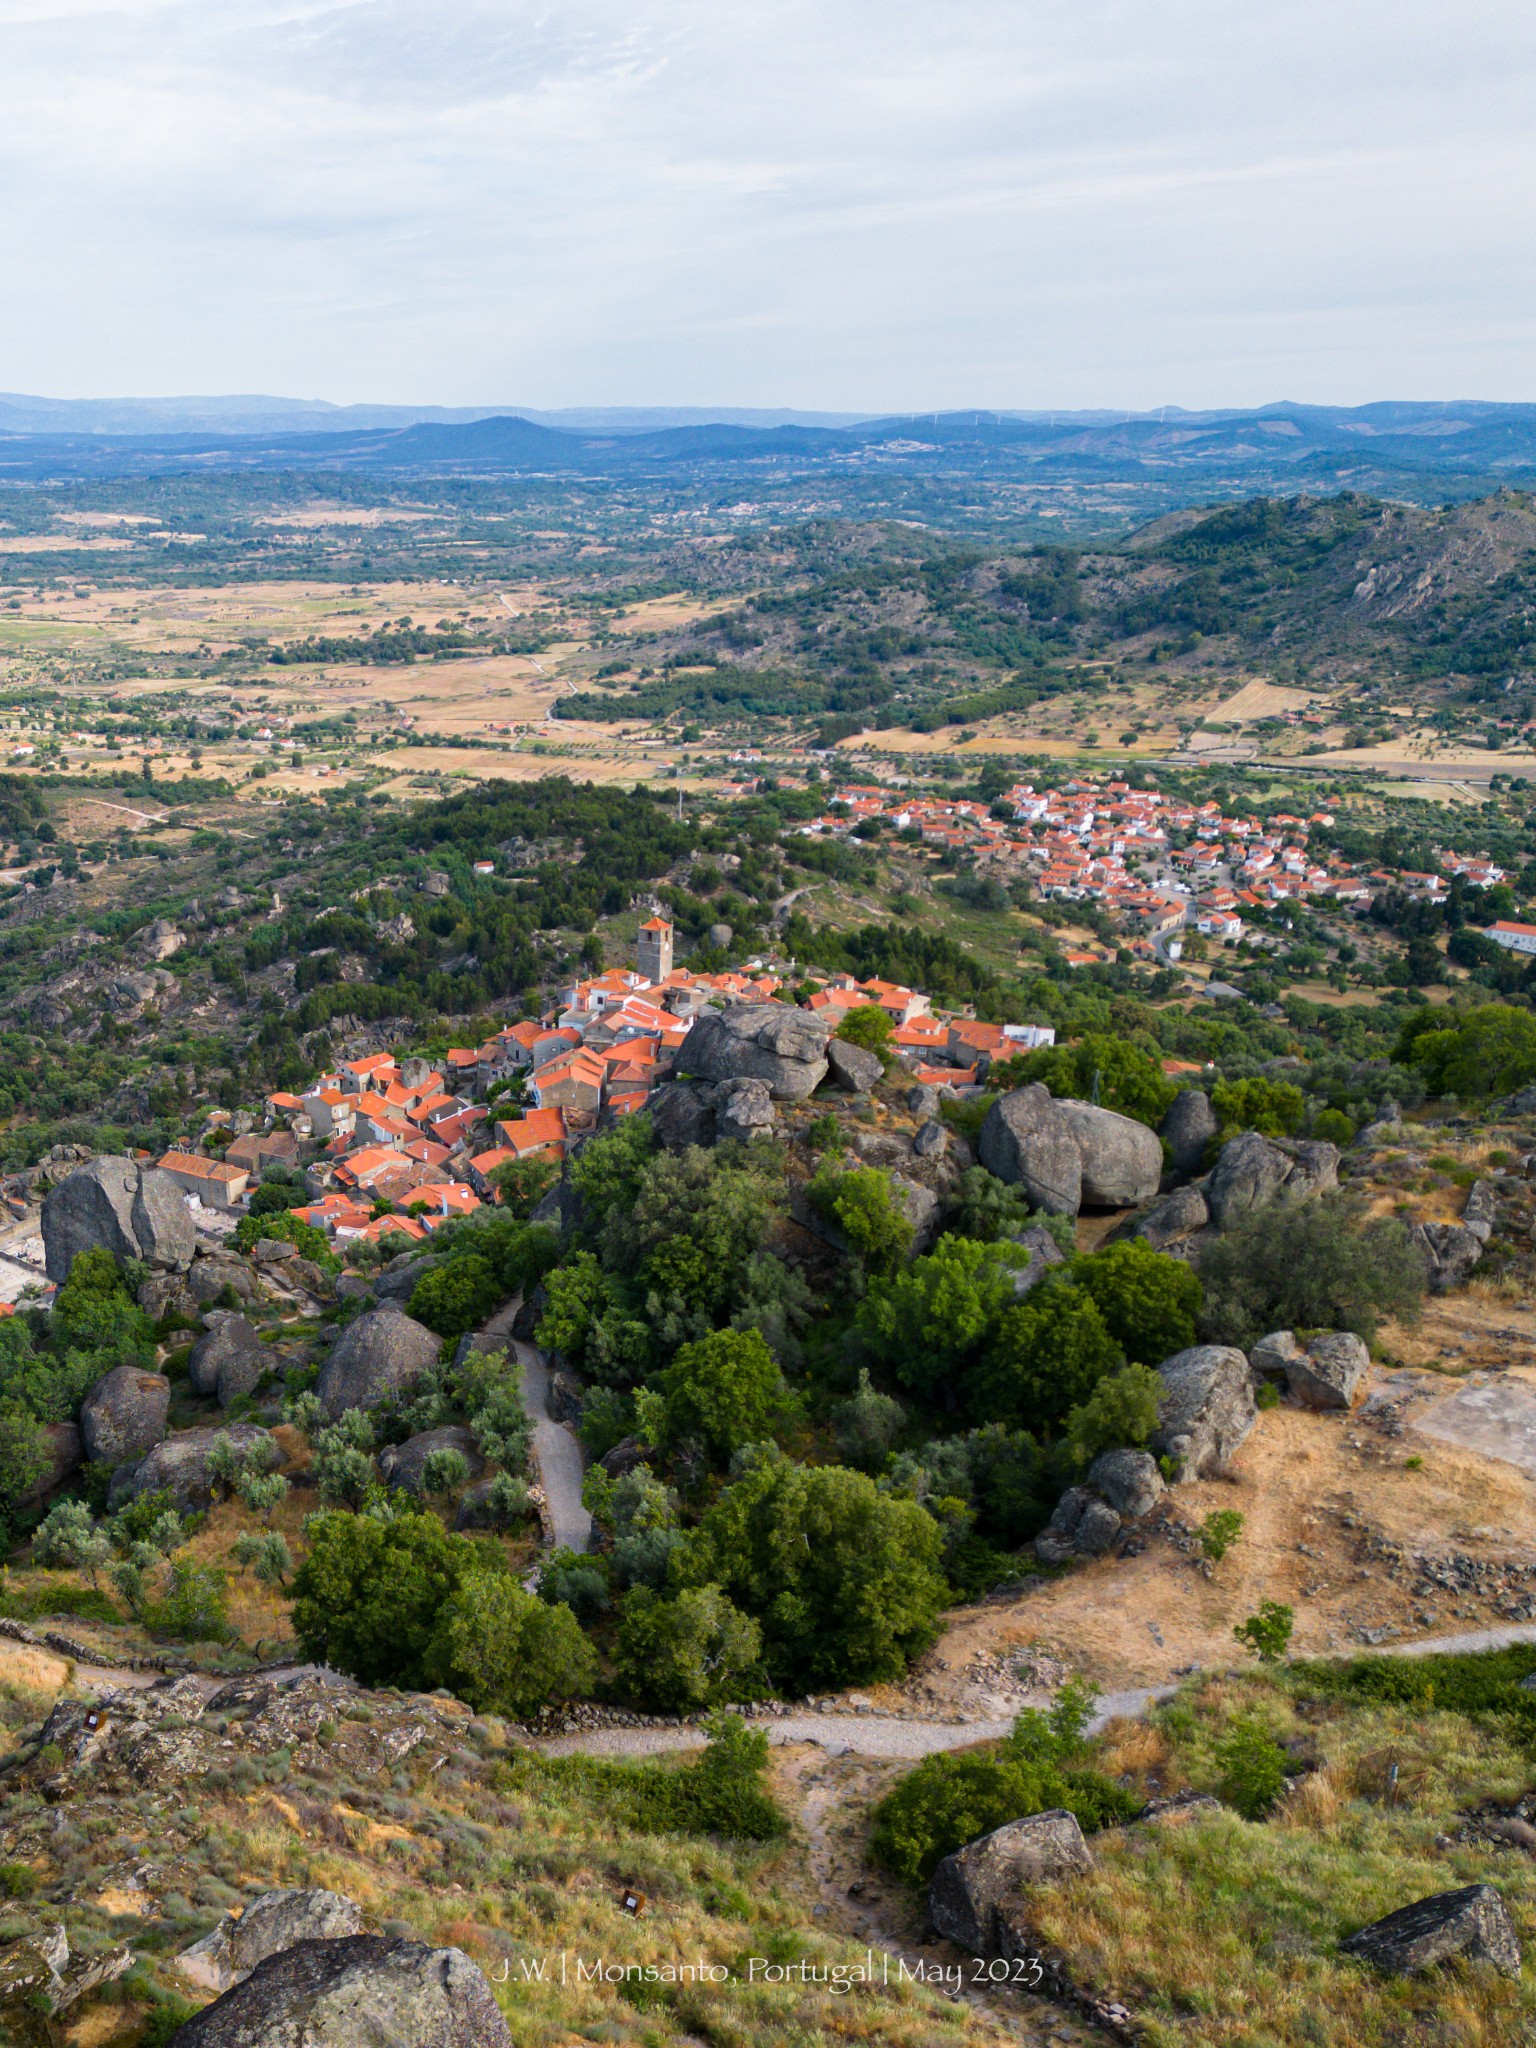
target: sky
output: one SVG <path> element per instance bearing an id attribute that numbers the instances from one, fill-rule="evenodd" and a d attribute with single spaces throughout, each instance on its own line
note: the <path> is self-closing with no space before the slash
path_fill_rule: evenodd
<path id="1" fill-rule="evenodd" d="M 351 403 L 791 406 L 877 412 L 951 407 L 1232 406 L 1284 399 L 1349 404 L 1384 398 L 1536 399 L 1536 9 L 1513 0 L 699 0 L 116 0 L 0 0 L 0 389 L 62 397 L 259 391 Z"/>

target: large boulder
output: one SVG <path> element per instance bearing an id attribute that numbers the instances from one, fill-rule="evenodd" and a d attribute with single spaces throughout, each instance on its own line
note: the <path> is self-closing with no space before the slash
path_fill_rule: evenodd
<path id="1" fill-rule="evenodd" d="M 428 1457 L 440 1450 L 457 1450 L 465 1458 L 471 1480 L 477 1480 L 485 1470 L 485 1461 L 472 1430 L 461 1426 L 446 1426 L 417 1434 L 400 1445 L 386 1448 L 379 1457 L 380 1470 L 386 1485 L 418 1495 L 423 1491 L 423 1477 Z"/>
<path id="2" fill-rule="evenodd" d="M 261 1962 L 245 1978 L 175 2031 L 170 2048 L 380 2048 L 386 2043 L 409 2044 L 409 2048 L 512 2048 L 512 2036 L 483 1973 L 457 1948 L 433 1950 L 421 1942 L 355 1933 L 341 1938 L 300 1941 Z"/>
<path id="3" fill-rule="evenodd" d="M 364 1312 L 344 1330 L 320 1369 L 315 1393 L 333 1422 L 350 1409 L 373 1407 L 390 1394 L 406 1389 L 437 1361 L 442 1341 L 431 1331 L 392 1305 Z"/>
<path id="4" fill-rule="evenodd" d="M 1017 1909 L 1019 1893 L 1026 1887 L 1050 1884 L 1090 1872 L 1094 1863 L 1075 1816 L 1065 1809 L 1052 1809 L 1011 1822 L 965 1846 L 939 1863 L 931 1882 L 928 1903 L 930 1921 L 937 1933 L 978 1955 L 991 1955 L 996 1948 L 998 1916 Z"/>
<path id="5" fill-rule="evenodd" d="M 674 1060 L 675 1071 L 713 1081 L 750 1079 L 766 1081 L 775 1100 L 797 1101 L 808 1097 L 826 1074 L 830 1020 L 785 1004 L 742 1005 L 722 1012 L 704 1012 L 692 1026 Z"/>
<path id="6" fill-rule="evenodd" d="M 1198 1345 L 1174 1355 L 1156 1368 L 1164 1389 L 1159 1411 L 1159 1426 L 1149 1445 L 1153 1453 L 1174 1459 L 1185 1481 L 1220 1472 L 1251 1432 L 1256 1421 L 1256 1405 L 1248 1360 L 1240 1350 L 1220 1345 Z"/>
<path id="7" fill-rule="evenodd" d="M 1204 1192 L 1198 1186 L 1188 1185 L 1175 1189 L 1151 1206 L 1133 1225 L 1131 1235 L 1143 1239 L 1153 1251 L 1161 1251 L 1170 1245 L 1181 1243 L 1207 1227 L 1210 1221 L 1210 1213 Z"/>
<path id="8" fill-rule="evenodd" d="M 195 1241 L 193 1222 L 178 1184 L 166 1173 L 121 1156 L 107 1155 L 89 1161 L 57 1184 L 43 1201 L 41 1220 L 47 1276 L 57 1284 L 66 1280 L 75 1257 L 82 1251 L 103 1247 L 119 1260 L 136 1259 L 161 1270 L 184 1271 L 192 1263 Z"/>
<path id="9" fill-rule="evenodd" d="M 218 1487 L 210 1466 L 217 1446 L 227 1438 L 242 1462 L 253 1463 L 259 1459 L 269 1471 L 282 1462 L 281 1449 L 267 1430 L 249 1423 L 236 1423 L 223 1426 L 203 1426 L 167 1437 L 135 1462 L 121 1466 L 114 1474 L 108 1500 L 113 1507 L 144 1494 L 167 1490 L 178 1512 L 200 1512 L 211 1505 Z"/>
<path id="10" fill-rule="evenodd" d="M 884 1063 L 875 1052 L 834 1037 L 827 1042 L 826 1053 L 830 1076 L 836 1086 L 848 1093 L 868 1093 L 884 1078 Z"/>
<path id="11" fill-rule="evenodd" d="M 216 1396 L 221 1406 L 228 1407 L 234 1400 L 251 1392 L 273 1363 L 273 1355 L 261 1344 L 254 1326 L 238 1312 L 219 1315 L 204 1335 L 193 1345 L 188 1364 L 189 1378 L 194 1391 L 204 1397 Z"/>
<path id="12" fill-rule="evenodd" d="M 1115 1510 L 1086 1487 L 1068 1488 L 1059 1499 L 1047 1528 L 1035 1540 L 1036 1555 L 1047 1564 L 1061 1564 L 1076 1556 L 1097 1556 L 1106 1551 L 1120 1533 L 1121 1518 Z"/>
<path id="13" fill-rule="evenodd" d="M 1143 1123 L 1088 1103 L 1066 1098 L 1056 1105 L 1076 1144 L 1081 1160 L 1081 1203 L 1087 1207 L 1122 1208 L 1135 1206 L 1156 1194 L 1163 1169 L 1162 1148 L 1156 1135 Z"/>
<path id="14" fill-rule="evenodd" d="M 929 1251 L 938 1237 L 943 1207 L 938 1194 L 928 1187 L 899 1173 L 894 1173 L 889 1176 L 893 1203 L 913 1229 L 911 1254 L 915 1256 Z"/>
<path id="15" fill-rule="evenodd" d="M 251 1266 L 237 1257 L 196 1257 L 187 1278 L 187 1287 L 194 1301 L 201 1307 L 231 1296 L 242 1301 L 254 1301 L 259 1290 L 256 1276 Z"/>
<path id="16" fill-rule="evenodd" d="M 1300 1403 L 1315 1409 L 1349 1410 L 1356 1401 L 1369 1368 L 1369 1352 L 1360 1337 L 1350 1332 L 1320 1332 L 1305 1339 L 1285 1368 L 1290 1392 Z"/>
<path id="17" fill-rule="evenodd" d="M 1151 1511 L 1165 1491 L 1165 1483 L 1155 1459 L 1147 1452 L 1130 1449 L 1119 1449 L 1100 1453 L 1088 1470 L 1088 1483 L 1122 1519 L 1139 1519 Z"/>
<path id="18" fill-rule="evenodd" d="M 1256 1383 L 1267 1381 L 1288 1381 L 1292 1365 L 1301 1355 L 1301 1347 L 1291 1330 L 1278 1330 L 1262 1337 L 1248 1354 L 1250 1369 Z"/>
<path id="19" fill-rule="evenodd" d="M 1340 1951 L 1392 1974 L 1420 1974 L 1457 1956 L 1489 1963 L 1500 1973 L 1513 1978 L 1521 1974 L 1521 1946 L 1499 1892 L 1488 1884 L 1475 1884 L 1421 1899 L 1365 1927 L 1340 1942 Z"/>
<path id="20" fill-rule="evenodd" d="M 424 1255 L 402 1254 L 373 1277 L 373 1292 L 379 1301 L 389 1300 L 407 1304 L 421 1278 L 444 1263 L 441 1255 Z"/>
<path id="21" fill-rule="evenodd" d="M 1159 1135 L 1167 1146 L 1170 1160 L 1175 1173 L 1192 1176 L 1202 1171 L 1211 1141 L 1217 1135 L 1219 1123 L 1208 1096 L 1202 1089 L 1189 1088 L 1181 1091 L 1170 1106 L 1159 1127 Z"/>
<path id="22" fill-rule="evenodd" d="M 715 1091 L 715 1138 L 720 1141 L 738 1140 L 745 1142 L 771 1129 L 776 1121 L 777 1114 L 768 1083 L 759 1079 L 741 1079 L 719 1085 Z"/>
<path id="23" fill-rule="evenodd" d="M 662 1086 L 650 1099 L 648 1107 L 656 1140 L 666 1150 L 676 1150 L 711 1144 L 714 1134 L 714 1091 L 708 1087 L 674 1080 Z"/>
<path id="24" fill-rule="evenodd" d="M 1033 1207 L 1052 1213 L 1076 1215 L 1081 1204 L 1083 1176 L 1082 1157 L 1073 1133 L 1057 1104 L 1043 1085 L 1036 1083 L 1004 1094 L 993 1103 L 984 1119 L 977 1143 L 980 1163 L 999 1180 L 1023 1187 Z"/>
<path id="25" fill-rule="evenodd" d="M 1431 1293 L 1443 1294 L 1463 1284 L 1484 1253 L 1486 1243 L 1477 1233 L 1461 1224 L 1439 1223 L 1415 1223 L 1410 1230 L 1410 1239 L 1423 1260 Z"/>
<path id="26" fill-rule="evenodd" d="M 1225 1145 L 1204 1187 L 1213 1222 L 1221 1229 L 1230 1229 L 1240 1216 L 1271 1201 L 1281 1194 L 1298 1201 L 1331 1191 L 1338 1186 L 1339 1148 L 1324 1141 L 1270 1140 L 1252 1131 L 1241 1133 Z"/>
<path id="27" fill-rule="evenodd" d="M 342 1894 L 325 1890 L 279 1890 L 265 1893 L 248 1903 L 238 1915 L 230 1913 L 210 1933 L 177 1956 L 175 1967 L 184 1978 L 201 1989 L 220 1995 L 245 1979 L 259 1964 L 302 1941 L 325 1940 L 360 1934 L 363 1930 L 362 1912 L 354 1900 Z"/>
<path id="28" fill-rule="evenodd" d="M 144 1456 L 165 1434 L 170 1402 L 170 1382 L 164 1375 L 123 1364 L 109 1372 L 89 1390 L 80 1408 L 79 1422 L 83 1447 L 89 1461 L 115 1466 Z"/>
<path id="29" fill-rule="evenodd" d="M 1275 1199 L 1284 1185 L 1292 1162 L 1282 1150 L 1256 1132 L 1242 1132 L 1226 1143 L 1206 1184 L 1206 1198 L 1212 1219 L 1220 1229 L 1230 1228 L 1240 1216 Z"/>

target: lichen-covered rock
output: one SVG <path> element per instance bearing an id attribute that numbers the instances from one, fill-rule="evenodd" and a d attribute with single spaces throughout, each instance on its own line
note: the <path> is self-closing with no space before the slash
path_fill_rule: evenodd
<path id="1" fill-rule="evenodd" d="M 1285 1367 L 1290 1392 L 1299 1401 L 1310 1408 L 1346 1410 L 1353 1406 L 1369 1368 L 1369 1353 L 1363 1341 L 1352 1332 L 1321 1332 L 1308 1337 Z"/>
<path id="2" fill-rule="evenodd" d="M 944 1124 L 936 1119 L 930 1119 L 921 1125 L 912 1138 L 912 1150 L 918 1158 L 940 1157 L 946 1152 L 949 1142 L 949 1134 Z"/>
<path id="3" fill-rule="evenodd" d="M 1486 1250 L 1484 1240 L 1473 1231 L 1460 1224 L 1419 1222 L 1410 1227 L 1410 1240 L 1423 1258 L 1429 1288 L 1432 1293 L 1443 1294 L 1463 1284 Z"/>
<path id="4" fill-rule="evenodd" d="M 713 1081 L 753 1079 L 766 1081 L 775 1100 L 801 1100 L 810 1095 L 827 1073 L 826 1045 L 832 1029 L 830 1020 L 786 1004 L 742 1005 L 723 1012 L 707 1012 L 694 1023 L 674 1061 L 675 1071 Z"/>
<path id="5" fill-rule="evenodd" d="M 272 1355 L 260 1342 L 254 1326 L 242 1315 L 232 1312 L 219 1315 L 204 1335 L 193 1346 L 187 1366 L 192 1390 L 204 1397 L 217 1396 L 221 1406 L 229 1406 L 232 1401 L 250 1392 L 272 1364 Z"/>
<path id="6" fill-rule="evenodd" d="M 1468 1191 L 1461 1219 L 1461 1227 L 1470 1232 L 1485 1244 L 1492 1235 L 1498 1220 L 1498 1194 L 1493 1182 L 1479 1178 Z"/>
<path id="7" fill-rule="evenodd" d="M 433 1950 L 415 1941 L 361 1934 L 300 1942 L 260 1962 L 247 1976 L 171 2035 L 171 2048 L 381 2048 L 387 2043 L 410 2048 L 512 2048 L 512 2036 L 481 1970 L 458 1948 Z"/>
<path id="8" fill-rule="evenodd" d="M 769 1085 L 760 1079 L 743 1079 L 721 1085 L 717 1088 L 714 1115 L 716 1141 L 738 1140 L 745 1142 L 771 1129 L 776 1121 L 777 1115 Z"/>
<path id="9" fill-rule="evenodd" d="M 478 1480 L 485 1468 L 485 1461 L 472 1431 L 462 1426 L 446 1426 L 417 1434 L 400 1445 L 387 1447 L 379 1456 L 380 1470 L 386 1485 L 418 1495 L 422 1492 L 426 1461 L 438 1450 L 458 1451 L 465 1458 L 471 1480 Z"/>
<path id="10" fill-rule="evenodd" d="M 917 1084 L 908 1090 L 904 1103 L 909 1114 L 924 1120 L 935 1118 L 938 1113 L 940 1096 L 938 1088 L 929 1084 Z"/>
<path id="11" fill-rule="evenodd" d="M 256 1277 L 250 1266 L 240 1259 L 216 1257 L 196 1257 L 187 1277 L 187 1288 L 196 1303 L 203 1307 L 216 1301 L 227 1292 L 242 1301 L 254 1300 L 258 1291 Z"/>
<path id="12" fill-rule="evenodd" d="M 121 1262 L 134 1257 L 155 1268 L 179 1272 L 191 1265 L 195 1243 L 194 1227 L 180 1189 L 168 1174 L 121 1156 L 105 1154 L 76 1169 L 51 1190 L 42 1205 L 41 1220 L 47 1275 L 55 1283 L 66 1280 L 75 1257 L 82 1251 L 103 1247 Z"/>
<path id="13" fill-rule="evenodd" d="M 1101 1555 L 1121 1532 L 1121 1518 L 1115 1510 L 1088 1488 L 1079 1486 L 1068 1489 L 1060 1498 L 1047 1528 L 1035 1541 L 1036 1554 L 1044 1562 L 1061 1563 L 1074 1556 Z"/>
<path id="14" fill-rule="evenodd" d="M 1302 1200 L 1330 1192 L 1338 1186 L 1338 1173 L 1341 1155 L 1338 1147 L 1327 1141 L 1311 1140 L 1286 1140 L 1281 1147 L 1291 1161 L 1284 1185 L 1284 1192 L 1289 1199 Z"/>
<path id="15" fill-rule="evenodd" d="M 1159 1135 L 1168 1147 L 1170 1160 L 1175 1172 L 1184 1175 L 1198 1174 L 1203 1168 L 1207 1152 L 1219 1129 L 1219 1123 L 1208 1096 L 1202 1089 L 1189 1088 L 1181 1091 L 1170 1106 L 1159 1127 Z"/>
<path id="16" fill-rule="evenodd" d="M 1504 1976 L 1519 1977 L 1522 1959 L 1519 1939 L 1500 1895 L 1490 1884 L 1476 1884 L 1427 1897 L 1393 1912 L 1339 1942 L 1340 1951 L 1392 1974 L 1420 1974 L 1455 1957 L 1488 1962 Z"/>
<path id="17" fill-rule="evenodd" d="M 438 1358 L 442 1340 L 396 1307 L 381 1307 L 364 1313 L 345 1329 L 322 1366 L 316 1384 L 316 1394 L 332 1421 L 351 1409 L 375 1407 L 385 1396 L 411 1386 Z"/>
<path id="18" fill-rule="evenodd" d="M 833 1036 L 827 1043 L 826 1054 L 830 1077 L 836 1086 L 848 1093 L 868 1093 L 884 1078 L 884 1063 L 876 1053 Z"/>
<path id="19" fill-rule="evenodd" d="M 1219 1473 L 1252 1431 L 1256 1418 L 1253 1384 L 1246 1355 L 1231 1347 L 1201 1344 L 1174 1355 L 1156 1368 L 1164 1390 L 1159 1412 L 1159 1425 L 1149 1447 L 1156 1455 L 1174 1458 L 1185 1481 Z"/>
<path id="20" fill-rule="evenodd" d="M 1151 1206 L 1133 1225 L 1131 1235 L 1145 1241 L 1154 1252 L 1182 1242 L 1209 1226 L 1211 1213 L 1201 1187 L 1188 1185 L 1174 1190 Z"/>
<path id="21" fill-rule="evenodd" d="M 108 1504 L 115 1508 L 127 1499 L 166 1490 L 179 1513 L 198 1512 L 210 1506 L 218 1489 L 210 1464 L 218 1444 L 227 1438 L 243 1462 L 260 1462 L 270 1471 L 282 1462 L 281 1451 L 267 1430 L 246 1422 L 184 1430 L 164 1439 L 134 1463 L 122 1466 L 113 1475 Z"/>
<path id="22" fill-rule="evenodd" d="M 1129 1449 L 1102 1452 L 1089 1467 L 1088 1483 L 1120 1517 L 1130 1520 L 1139 1519 L 1151 1511 L 1165 1491 L 1165 1483 L 1155 1459 L 1148 1452 Z"/>
<path id="23" fill-rule="evenodd" d="M 214 1930 L 177 1956 L 175 1967 L 187 1981 L 208 1992 L 221 1994 L 243 1980 L 261 1963 L 302 1941 L 333 1939 L 362 1933 L 362 1911 L 352 1898 L 328 1890 L 279 1890 L 265 1893 L 250 1901 L 239 1915 L 227 1914 Z"/>
<path id="24" fill-rule="evenodd" d="M 1127 1208 L 1148 1200 L 1156 1194 L 1163 1169 L 1162 1149 L 1157 1137 L 1146 1125 L 1112 1111 L 1084 1102 L 1066 1098 L 1056 1105 L 1077 1146 L 1081 1160 L 1080 1200 L 1086 1207 Z"/>
<path id="25" fill-rule="evenodd" d="M 141 1457 L 164 1437 L 170 1404 L 170 1383 L 166 1376 L 124 1364 L 107 1373 L 87 1393 L 80 1409 L 79 1424 L 86 1457 L 93 1462 L 116 1466 Z"/>
<path id="26" fill-rule="evenodd" d="M 440 1255 L 402 1254 L 374 1276 L 373 1291 L 377 1300 L 407 1303 L 419 1281 L 445 1262 Z"/>
<path id="27" fill-rule="evenodd" d="M 1052 1809 L 1011 1822 L 944 1858 L 935 1871 L 929 1890 L 929 1918 L 936 1932 L 974 1953 L 985 1957 L 996 1952 L 998 1916 L 1018 1907 L 1025 1889 L 1059 1882 L 1092 1870 L 1093 1860 L 1075 1815 L 1063 1809 Z"/>
<path id="28" fill-rule="evenodd" d="M 890 1176 L 893 1203 L 913 1229 L 911 1252 L 914 1256 L 928 1251 L 937 1239 L 942 1213 L 941 1201 L 934 1190 L 897 1172 Z"/>
<path id="29" fill-rule="evenodd" d="M 672 1081 L 657 1090 L 647 1105 L 655 1138 L 664 1149 L 673 1150 L 710 1145 L 714 1136 L 714 1105 L 712 1088 L 707 1084 Z"/>
<path id="30" fill-rule="evenodd" d="M 1016 1297 L 1021 1298 L 1037 1284 L 1051 1267 L 1063 1263 L 1065 1255 L 1045 1225 L 1036 1224 L 1018 1233 L 1013 1240 L 1029 1255 L 1027 1264 L 1014 1270 L 1011 1277 Z"/>
<path id="31" fill-rule="evenodd" d="M 1249 1354 L 1250 1369 L 1256 1381 L 1269 1380 L 1287 1380 L 1292 1363 L 1301 1354 L 1301 1347 L 1292 1331 L 1280 1330 L 1268 1334 L 1259 1340 Z"/>
<path id="32" fill-rule="evenodd" d="M 1206 1198 L 1212 1220 L 1223 1230 L 1231 1228 L 1238 1217 L 1274 1199 L 1284 1185 L 1292 1163 L 1286 1154 L 1260 1134 L 1249 1131 L 1238 1134 L 1225 1145 L 1206 1184 Z"/>
<path id="33" fill-rule="evenodd" d="M 1080 1149 L 1058 1106 L 1043 1085 L 1036 1083 L 1004 1094 L 993 1103 L 984 1119 L 978 1141 L 979 1162 L 1000 1180 L 1023 1187 L 1033 1207 L 1052 1213 L 1076 1215 L 1081 1204 L 1083 1170 Z"/>

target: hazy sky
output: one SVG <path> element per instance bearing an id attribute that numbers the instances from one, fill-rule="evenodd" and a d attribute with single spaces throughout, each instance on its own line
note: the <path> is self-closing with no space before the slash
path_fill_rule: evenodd
<path id="1" fill-rule="evenodd" d="M 1536 398 L 1536 9 L 1508 0 L 589 0 L 169 0 L 0 0 L 0 388 L 64 396 L 259 391 L 360 402 L 791 405 L 859 408 L 1206 404 L 1411 397 Z"/>

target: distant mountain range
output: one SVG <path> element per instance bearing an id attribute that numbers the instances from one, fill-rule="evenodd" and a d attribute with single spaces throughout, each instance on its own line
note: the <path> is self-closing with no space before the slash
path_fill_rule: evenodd
<path id="1" fill-rule="evenodd" d="M 957 411 L 885 417 L 745 410 L 606 409 L 539 414 L 421 408 L 343 407 L 273 398 L 65 401 L 0 396 L 0 476 L 166 474 L 178 470 L 317 470 L 482 475 L 663 471 L 678 465 L 766 466 L 781 471 L 901 466 L 1101 481 L 1118 477 L 1244 480 L 1256 488 L 1389 488 L 1393 478 L 1523 482 L 1536 477 L 1536 405 L 1383 402 L 1350 409 L 1281 403 L 1251 410 L 1192 412 L 1170 407 L 1154 413 Z"/>

